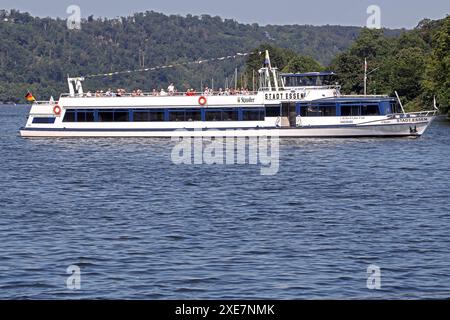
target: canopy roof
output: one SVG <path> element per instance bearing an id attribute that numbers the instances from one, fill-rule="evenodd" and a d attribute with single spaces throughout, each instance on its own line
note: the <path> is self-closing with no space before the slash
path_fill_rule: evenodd
<path id="1" fill-rule="evenodd" d="M 281 76 L 287 77 L 285 76 L 294 77 L 302 77 L 321 76 L 328 76 L 337 75 L 333 72 L 328 72 L 318 72 L 300 73 L 282 73 Z"/>

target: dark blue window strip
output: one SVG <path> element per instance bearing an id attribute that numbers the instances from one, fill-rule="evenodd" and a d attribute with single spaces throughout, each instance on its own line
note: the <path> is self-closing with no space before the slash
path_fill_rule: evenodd
<path id="1" fill-rule="evenodd" d="M 55 121 L 55 117 L 34 117 L 32 123 L 35 124 L 53 124 Z"/>
<path id="2" fill-rule="evenodd" d="M 173 122 L 208 121 L 264 121 L 266 114 L 266 110 L 264 107 L 254 108 L 191 108 L 185 109 L 181 108 L 165 109 L 139 109 L 135 108 L 131 109 L 67 109 L 62 122 L 158 122 L 169 121 Z"/>

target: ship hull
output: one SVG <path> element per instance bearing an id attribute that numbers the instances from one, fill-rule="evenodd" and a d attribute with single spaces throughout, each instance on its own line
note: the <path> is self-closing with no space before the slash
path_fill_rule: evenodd
<path id="1" fill-rule="evenodd" d="M 86 129 L 54 128 L 23 128 L 19 131 L 22 137 L 58 137 L 62 138 L 79 137 L 93 138 L 138 137 L 169 138 L 176 137 L 239 137 L 270 136 L 304 138 L 326 138 L 369 137 L 418 137 L 423 134 L 434 119 L 434 117 L 424 122 L 392 124 L 358 125 L 348 126 L 324 126 L 310 127 L 288 128 L 224 128 L 216 129 L 212 128 L 182 129 L 163 129 L 141 128 L 137 129 L 125 128 L 106 128 Z"/>

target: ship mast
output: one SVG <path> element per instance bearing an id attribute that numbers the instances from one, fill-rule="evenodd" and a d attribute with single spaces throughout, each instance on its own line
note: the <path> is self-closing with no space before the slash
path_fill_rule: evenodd
<path id="1" fill-rule="evenodd" d="M 269 52 L 267 49 L 265 52 L 265 58 L 264 67 L 260 69 L 260 72 L 259 72 L 263 79 L 263 83 L 262 86 L 270 91 L 274 90 L 273 89 L 271 76 L 273 79 L 274 87 L 275 91 L 279 91 L 279 84 L 278 77 L 277 68 L 272 68 Z"/>

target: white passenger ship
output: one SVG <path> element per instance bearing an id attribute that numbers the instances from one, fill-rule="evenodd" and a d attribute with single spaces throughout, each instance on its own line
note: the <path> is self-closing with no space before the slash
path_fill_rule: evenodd
<path id="1" fill-rule="evenodd" d="M 437 110 L 414 113 L 405 113 L 399 100 L 385 96 L 341 96 L 339 85 L 334 84 L 334 74 L 330 72 L 297 74 L 281 74 L 269 64 L 260 70 L 260 84 L 257 92 L 228 95 L 221 93 L 175 93 L 165 96 L 156 96 L 152 94 L 109 96 L 94 96 L 84 93 L 82 86 L 83 78 L 68 78 L 69 93 L 61 95 L 57 102 L 36 102 L 32 105 L 27 123 L 19 132 L 24 137 L 147 137 L 202 136 L 215 137 L 238 136 L 323 137 L 370 137 L 421 136 L 436 117 Z"/>

